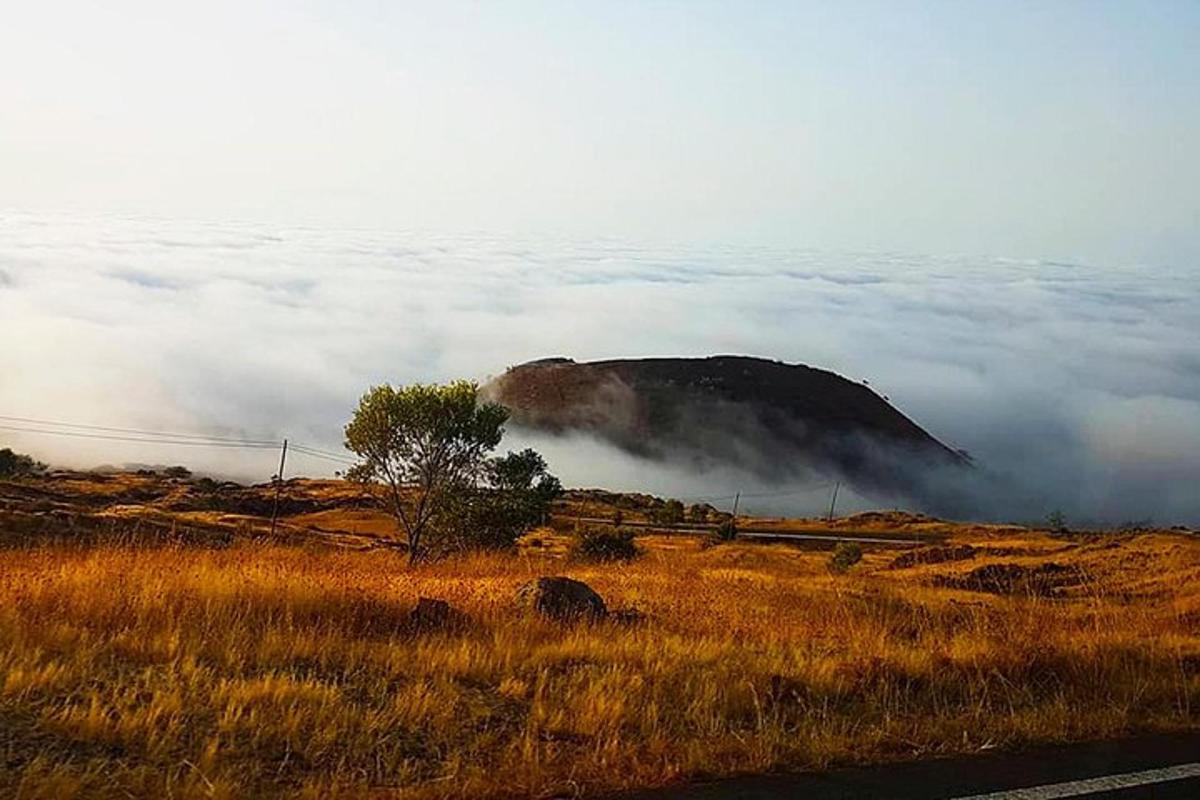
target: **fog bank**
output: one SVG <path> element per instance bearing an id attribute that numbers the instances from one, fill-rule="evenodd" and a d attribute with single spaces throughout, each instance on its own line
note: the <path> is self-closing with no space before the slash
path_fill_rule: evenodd
<path id="1" fill-rule="evenodd" d="M 340 450 L 340 431 L 360 393 L 372 383 L 488 377 L 512 364 L 552 354 L 588 359 L 658 355 L 750 354 L 823 367 L 869 384 L 942 442 L 967 451 L 1008 489 L 981 502 L 981 515 L 1034 519 L 1056 508 L 1078 521 L 1200 523 L 1200 280 L 1193 271 L 954 255 L 847 253 L 709 246 L 643 246 L 618 240 L 518 240 L 489 236 L 171 222 L 150 219 L 0 214 L 0 415 L 264 439 L 290 437 L 330 450 Z M 593 442 L 542 442 L 553 468 L 568 485 L 600 485 L 689 496 L 780 493 L 758 500 L 759 511 L 818 513 L 828 490 L 819 486 L 759 486 L 743 475 L 703 474 L 637 463 Z M 71 466 L 126 462 L 181 463 L 242 478 L 266 479 L 274 472 L 276 454 L 48 436 L 0 429 L 0 444 Z M 293 469 L 319 475 L 337 465 L 298 455 Z"/>

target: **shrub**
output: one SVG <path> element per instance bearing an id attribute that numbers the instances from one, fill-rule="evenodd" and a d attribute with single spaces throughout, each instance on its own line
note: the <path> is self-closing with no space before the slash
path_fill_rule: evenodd
<path id="1" fill-rule="evenodd" d="M 681 501 L 674 499 L 668 499 L 660 508 L 656 509 L 652 516 L 654 521 L 658 524 L 665 526 L 672 527 L 681 523 L 684 518 L 684 507 Z"/>
<path id="2" fill-rule="evenodd" d="M 714 532 L 714 536 L 717 540 L 725 542 L 736 540 L 738 533 L 736 523 L 732 517 L 728 517 L 720 522 Z"/>
<path id="3" fill-rule="evenodd" d="M 632 560 L 640 555 L 641 551 L 635 543 L 635 531 L 628 528 L 613 528 L 593 526 L 582 529 L 571 549 L 571 557 L 581 560 L 600 562 L 623 561 Z"/>
<path id="4" fill-rule="evenodd" d="M 197 489 L 204 492 L 214 492 L 220 487 L 220 483 L 211 477 L 201 477 L 196 483 Z"/>
<path id="5" fill-rule="evenodd" d="M 162 473 L 166 478 L 185 479 L 192 477 L 192 472 L 185 466 L 178 465 L 166 468 Z"/>
<path id="6" fill-rule="evenodd" d="M 1055 510 L 1047 515 L 1046 522 L 1052 532 L 1061 533 L 1068 532 L 1067 523 L 1065 515 L 1059 510 Z"/>
<path id="7" fill-rule="evenodd" d="M 445 500 L 442 509 L 432 522 L 430 530 L 436 549 L 445 551 L 479 549 L 501 550 L 514 548 L 519 537 L 533 528 L 548 521 L 552 502 L 562 493 L 559 479 L 548 473 L 544 459 L 531 448 L 520 452 L 489 460 L 485 464 L 482 484 L 472 487 L 464 486 Z"/>
<path id="8" fill-rule="evenodd" d="M 16 453 L 8 448 L 0 449 L 0 478 L 18 477 L 36 474 L 46 471 L 46 466 L 27 455 Z"/>
<path id="9" fill-rule="evenodd" d="M 842 573 L 848 570 L 862 559 L 862 550 L 859 544 L 854 542 L 840 542 L 835 548 L 830 558 L 829 566 L 832 571 Z"/>

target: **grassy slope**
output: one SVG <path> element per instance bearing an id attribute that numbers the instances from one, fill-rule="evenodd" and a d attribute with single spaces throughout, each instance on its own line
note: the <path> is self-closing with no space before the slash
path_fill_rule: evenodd
<path id="1" fill-rule="evenodd" d="M 980 547 L 972 559 L 891 570 L 897 551 L 872 551 L 848 575 L 830 575 L 824 553 L 778 545 L 739 543 L 704 549 L 694 537 L 645 537 L 646 556 L 630 565 L 586 566 L 559 561 L 556 536 L 544 531 L 519 555 L 478 556 L 409 569 L 398 552 L 241 542 L 222 548 L 107 544 L 0 550 L 0 796 L 240 797 L 244 796 L 501 797 L 598 792 L 699 776 L 957 752 L 1028 742 L 1113 735 L 1133 729 L 1195 727 L 1200 720 L 1200 542 L 1187 536 L 1162 534 L 1071 541 L 1019 529 L 951 528 L 950 541 Z M 563 627 L 528 617 L 513 604 L 514 588 L 533 575 L 559 573 L 584 579 L 616 607 L 634 607 L 648 615 L 645 624 Z M 1051 562 L 1079 568 L 1088 578 L 1057 598 L 940 589 L 932 583 L 993 563 L 1034 566 Z M 412 633 L 402 622 L 419 595 L 445 598 L 472 616 L 473 626 L 460 633 Z"/>

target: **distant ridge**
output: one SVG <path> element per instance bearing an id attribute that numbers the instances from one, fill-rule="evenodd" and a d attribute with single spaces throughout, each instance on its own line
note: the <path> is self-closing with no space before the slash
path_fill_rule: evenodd
<path id="1" fill-rule="evenodd" d="M 747 356 L 720 355 L 703 358 L 656 358 L 578 362 L 562 357 L 544 358 L 514 367 L 484 387 L 490 397 L 512 409 L 514 425 L 552 433 L 584 432 L 646 459 L 687 463 L 699 470 L 732 465 L 778 483 L 817 473 L 846 480 L 866 495 L 929 498 L 928 483 L 937 471 L 959 471 L 970 465 L 968 457 L 945 446 L 871 389 L 826 370 Z"/>

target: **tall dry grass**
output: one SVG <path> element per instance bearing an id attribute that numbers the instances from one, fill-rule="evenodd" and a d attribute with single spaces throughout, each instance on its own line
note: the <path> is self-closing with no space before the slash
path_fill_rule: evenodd
<path id="1" fill-rule="evenodd" d="M 1074 600 L 985 596 L 928 587 L 925 572 L 880 570 L 883 556 L 872 554 L 848 575 L 830 575 L 824 554 L 746 543 L 706 549 L 678 542 L 654 544 L 638 562 L 609 566 L 572 565 L 531 556 L 477 556 L 410 569 L 398 555 L 245 545 L 222 550 L 111 546 L 0 551 L 0 795 L 23 797 L 517 797 L 598 792 L 691 777 L 911 756 L 1196 724 L 1200 700 L 1200 612 L 1167 582 L 1135 598 L 1099 582 Z M 566 573 L 591 583 L 613 606 L 636 608 L 648 616 L 644 625 L 557 625 L 524 615 L 511 601 L 517 585 L 535 574 Z M 442 597 L 472 616 L 473 626 L 457 633 L 413 633 L 403 621 L 418 596 Z M 1194 552 L 1164 557 L 1182 571 L 1195 568 Z"/>

